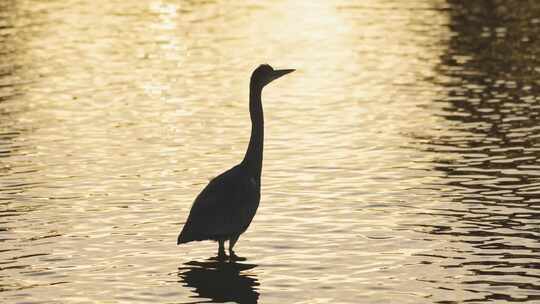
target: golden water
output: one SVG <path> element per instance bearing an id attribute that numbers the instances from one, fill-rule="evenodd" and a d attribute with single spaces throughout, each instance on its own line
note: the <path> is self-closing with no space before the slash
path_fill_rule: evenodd
<path id="1" fill-rule="evenodd" d="M 539 5 L 529 1 L 521 6 L 484 6 L 484 2 L 428 0 L 304 1 L 146 1 L 4 0 L 0 2 L 0 296 L 2 303 L 187 303 L 197 302 L 278 303 L 434 303 L 540 301 L 540 220 L 540 140 L 540 49 L 535 41 L 540 34 Z M 241 160 L 249 138 L 248 89 L 249 74 L 260 62 L 298 71 L 271 84 L 263 94 L 266 130 L 261 206 L 249 230 L 241 238 L 235 250 L 248 261 L 231 265 L 219 265 L 207 259 L 216 253 L 216 243 L 202 242 L 176 247 L 176 237 L 195 197 L 209 179 Z"/>

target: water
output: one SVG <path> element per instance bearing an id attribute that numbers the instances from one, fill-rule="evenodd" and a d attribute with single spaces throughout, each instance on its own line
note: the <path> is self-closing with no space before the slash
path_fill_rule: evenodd
<path id="1" fill-rule="evenodd" d="M 205 302 L 272 303 L 431 303 L 540 302 L 540 162 L 540 47 L 540 6 L 532 1 L 520 3 L 446 0 L 288 1 L 257 2 L 246 6 L 243 1 L 69 1 L 5 0 L 0 3 L 0 296 L 1 303 L 182 303 Z M 271 84 L 264 93 L 266 132 L 261 206 L 250 228 L 241 238 L 235 250 L 249 260 L 224 266 L 208 259 L 216 254 L 216 243 L 200 242 L 177 247 L 174 242 L 193 200 L 208 180 L 241 160 L 250 134 L 247 104 L 249 73 L 264 61 L 278 68 L 294 68 L 298 71 Z"/>

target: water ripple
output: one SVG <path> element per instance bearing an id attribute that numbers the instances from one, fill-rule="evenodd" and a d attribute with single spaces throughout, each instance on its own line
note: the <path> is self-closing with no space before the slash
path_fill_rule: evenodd
<path id="1" fill-rule="evenodd" d="M 393 303 L 529 302 L 539 301 L 539 177 L 540 99 L 538 51 L 533 42 L 539 36 L 540 6 L 530 1 L 517 6 L 471 1 L 425 1 L 369 0 L 359 4 L 349 0 L 269 2 L 246 5 L 240 1 L 221 2 L 127 1 L 7 1 L 0 2 L 0 267 L 0 298 L 3 303 L 157 302 L 318 303 Z M 269 86 L 264 93 L 266 134 L 261 206 L 252 225 L 236 246 L 248 262 L 231 264 L 205 259 L 215 254 L 216 245 L 207 241 L 176 247 L 174 241 L 195 196 L 210 178 L 241 159 L 249 137 L 247 91 L 250 71 L 261 62 L 298 69 L 291 78 Z"/>

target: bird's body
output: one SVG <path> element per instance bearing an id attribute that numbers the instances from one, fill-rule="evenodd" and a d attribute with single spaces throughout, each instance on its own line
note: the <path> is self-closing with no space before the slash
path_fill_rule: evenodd
<path id="1" fill-rule="evenodd" d="M 191 210 L 187 221 L 179 237 L 178 243 L 184 243 L 192 241 L 211 240 L 219 241 L 224 240 L 228 240 L 245 232 L 252 220 L 258 207 L 260 199 L 260 184 L 256 181 L 255 177 L 250 177 L 245 167 L 241 165 L 237 165 L 211 180 L 209 183 L 196 198 Z"/>
<path id="2" fill-rule="evenodd" d="M 225 257 L 224 242 L 229 239 L 229 252 L 231 259 L 239 259 L 232 250 L 240 235 L 247 230 L 259 206 L 263 152 L 264 128 L 264 122 L 261 96 L 263 87 L 272 81 L 295 70 L 275 70 L 268 65 L 261 65 L 253 72 L 250 83 L 250 96 L 249 107 L 252 124 L 250 141 L 244 158 L 241 163 L 226 171 L 213 179 L 209 183 L 196 198 L 193 204 L 187 220 L 177 240 L 177 244 L 187 243 L 191 241 L 214 240 L 219 242 L 218 257 Z"/>

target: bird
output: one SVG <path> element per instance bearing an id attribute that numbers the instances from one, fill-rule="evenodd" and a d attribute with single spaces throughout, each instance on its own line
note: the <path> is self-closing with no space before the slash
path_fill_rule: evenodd
<path id="1" fill-rule="evenodd" d="M 250 79 L 249 96 L 249 110 L 251 122 L 251 131 L 249 143 L 243 159 L 240 163 L 212 179 L 197 196 L 192 205 L 187 219 L 177 239 L 177 245 L 194 241 L 213 240 L 219 243 L 217 258 L 226 260 L 225 241 L 229 241 L 229 260 L 245 260 L 245 258 L 236 255 L 233 249 L 241 234 L 247 230 L 259 206 L 261 194 L 261 177 L 263 158 L 264 122 L 261 94 L 264 87 L 275 80 L 296 70 L 294 69 L 275 69 L 267 64 L 261 64 L 253 71 Z"/>

